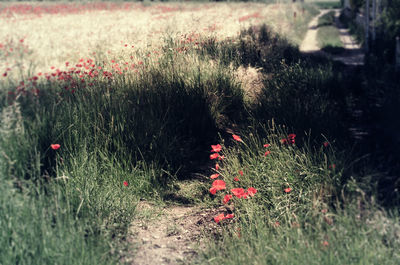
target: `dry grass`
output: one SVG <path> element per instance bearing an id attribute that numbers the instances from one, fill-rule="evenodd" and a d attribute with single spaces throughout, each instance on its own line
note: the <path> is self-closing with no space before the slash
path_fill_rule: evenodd
<path id="1" fill-rule="evenodd" d="M 36 71 L 41 72 L 49 71 L 52 66 L 62 69 L 66 61 L 75 62 L 80 58 L 94 56 L 94 52 L 101 52 L 112 58 L 126 59 L 148 50 L 157 50 L 166 36 L 185 39 L 189 36 L 215 36 L 218 40 L 237 36 L 240 30 L 256 24 L 267 23 L 274 29 L 282 34 L 289 33 L 291 26 L 290 20 L 281 18 L 290 18 L 293 10 L 301 9 L 296 5 L 268 5 L 256 3 L 168 3 L 166 4 L 153 4 L 149 5 L 133 4 L 129 10 L 99 10 L 77 14 L 67 14 L 61 15 L 43 14 L 39 17 L 34 15 L 15 15 L 10 18 L 1 18 L 0 23 L 0 43 L 6 43 L 12 41 L 17 44 L 23 38 L 25 47 L 31 51 L 30 55 L 24 54 L 23 63 L 28 69 L 28 62 L 32 62 Z M 8 56 L 0 64 L 0 72 L 9 67 L 11 68 L 22 61 L 15 61 L 15 56 Z"/>

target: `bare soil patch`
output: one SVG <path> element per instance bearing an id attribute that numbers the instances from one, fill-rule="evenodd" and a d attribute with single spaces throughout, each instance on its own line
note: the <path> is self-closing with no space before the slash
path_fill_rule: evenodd
<path id="1" fill-rule="evenodd" d="M 129 235 L 127 239 L 132 248 L 122 255 L 121 262 L 134 265 L 167 264 L 186 264 L 197 257 L 198 251 L 202 249 L 202 239 L 206 234 L 215 233 L 219 226 L 214 222 L 213 217 L 219 213 L 223 209 L 203 209 L 199 206 L 169 205 L 153 215 L 159 215 L 154 218 L 145 218 L 134 221 L 129 230 Z M 156 207 L 146 202 L 139 202 L 138 211 L 147 212 L 157 210 Z"/>

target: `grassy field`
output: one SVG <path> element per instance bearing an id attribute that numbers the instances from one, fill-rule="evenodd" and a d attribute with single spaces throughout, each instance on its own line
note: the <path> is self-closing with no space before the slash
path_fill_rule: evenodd
<path id="1" fill-rule="evenodd" d="M 108 4 L 95 5 L 75 4 L 37 4 L 40 8 L 8 3 L 0 5 L 0 116 L 0 264 L 120 264 L 123 249 L 135 250 L 126 239 L 131 222 L 148 217 L 136 209 L 141 200 L 164 206 L 174 202 L 169 199 L 174 192 L 192 204 L 209 209 L 226 206 L 223 217 L 208 221 L 219 223 L 215 232 L 204 236 L 205 246 L 191 262 L 205 264 L 399 264 L 400 231 L 397 208 L 385 209 L 376 202 L 377 190 L 375 180 L 385 173 L 370 162 L 374 158 L 362 153 L 349 134 L 349 108 L 356 91 L 354 84 L 358 80 L 344 76 L 342 66 L 323 58 L 302 56 L 297 47 L 304 35 L 309 21 L 318 12 L 314 6 L 293 4 L 230 3 Z M 202 173 L 202 182 L 190 178 L 198 172 Z M 387 186 L 388 195 L 398 187 L 394 183 Z M 191 179 L 195 185 L 181 185 Z"/>

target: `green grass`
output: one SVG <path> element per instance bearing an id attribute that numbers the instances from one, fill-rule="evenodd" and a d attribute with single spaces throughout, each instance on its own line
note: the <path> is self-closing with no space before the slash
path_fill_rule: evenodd
<path id="1" fill-rule="evenodd" d="M 333 9 L 342 8 L 342 5 L 340 1 L 312 1 L 314 2 L 310 2 L 318 7 L 318 8 L 323 9 Z"/>
<path id="2" fill-rule="evenodd" d="M 320 27 L 317 32 L 317 39 L 319 47 L 324 51 L 329 52 L 327 53 L 337 54 L 343 52 L 344 46 L 343 48 L 343 43 L 341 42 L 339 33 L 338 29 L 334 26 L 323 26 L 325 27 Z"/>
<path id="3" fill-rule="evenodd" d="M 335 11 L 331 11 L 327 13 L 320 17 L 319 16 L 318 23 L 318 27 L 327 26 L 333 26 L 335 23 Z"/>
<path id="4" fill-rule="evenodd" d="M 368 182 L 368 177 L 381 174 L 378 169 L 368 167 L 365 159 L 355 160 L 347 133 L 348 103 L 353 93 L 354 80 L 345 79 L 339 67 L 328 60 L 314 57 L 305 57 L 286 39 L 274 33 L 266 26 L 241 31 L 239 39 L 218 41 L 213 37 L 202 39 L 199 46 L 189 42 L 182 50 L 182 44 L 172 38 L 165 42 L 160 60 L 143 59 L 143 65 L 135 72 L 120 75 L 115 72 L 113 79 L 102 75 L 94 79 L 73 75 L 65 81 L 38 80 L 39 97 L 27 84 L 25 92 L 16 93 L 19 80 L 5 79 L 0 80 L 0 110 L 1 114 L 0 139 L 0 264 L 117 264 L 129 225 L 137 217 L 136 206 L 140 199 L 151 200 L 161 205 L 175 194 L 186 202 L 211 207 L 219 206 L 224 192 L 210 195 L 208 183 L 195 182 L 189 175 L 208 164 L 210 145 L 221 141 L 226 159 L 222 161 L 219 172 L 227 184 L 228 190 L 235 187 L 254 187 L 259 191 L 250 199 L 233 198 L 235 219 L 231 223 L 223 221 L 223 232 L 213 237 L 197 262 L 210 263 L 237 264 L 250 261 L 255 264 L 395 264 L 400 260 L 395 251 L 399 247 L 397 217 L 378 207 L 371 198 L 375 191 L 373 183 Z M 238 66 L 250 66 L 260 69 L 263 87 L 254 101 L 247 100 L 235 72 Z M 290 133 L 296 133 L 296 144 L 283 145 L 280 141 Z M 243 137 L 243 143 L 233 141 L 227 127 Z M 104 68 L 105 56 L 98 54 L 98 64 Z M 62 146 L 57 150 L 50 149 L 50 145 L 56 143 Z M 292 187 L 292 192 L 284 193 L 286 187 Z M 233 180 L 239 175 L 239 183 Z"/>

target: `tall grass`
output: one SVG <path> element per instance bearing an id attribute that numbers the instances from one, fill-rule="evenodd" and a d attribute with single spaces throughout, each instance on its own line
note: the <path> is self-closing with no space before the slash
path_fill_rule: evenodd
<path id="1" fill-rule="evenodd" d="M 346 169 L 352 166 L 345 163 L 344 154 L 338 153 L 332 145 L 323 145 L 323 143 L 311 143 L 301 148 L 296 145 L 281 144 L 279 140 L 287 138 L 287 133 L 278 127 L 272 127 L 262 136 L 258 133 L 247 133 L 248 137 L 242 137 L 243 143 L 236 143 L 233 147 L 227 148 L 221 153 L 226 157 L 219 171 L 227 186 L 227 191 L 215 195 L 215 201 L 221 201 L 224 194 L 229 194 L 232 188 L 241 188 L 256 187 L 257 193 L 252 197 L 246 199 L 233 197 L 226 208 L 233 209 L 235 217 L 234 221 L 221 221 L 222 230 L 217 240 L 212 236 L 209 241 L 209 248 L 203 253 L 202 264 L 241 264 L 246 263 L 261 264 L 395 264 L 399 262 L 400 257 L 395 250 L 400 245 L 399 236 L 398 215 L 389 215 L 366 197 L 355 181 L 346 181 L 345 186 L 341 183 L 346 177 Z M 264 156 L 266 150 L 271 152 Z M 239 181 L 233 179 L 238 175 Z M 290 186 L 291 191 L 284 190 Z M 242 176 L 237 173 L 242 170 Z M 271 146 L 265 148 L 266 143 Z"/>

